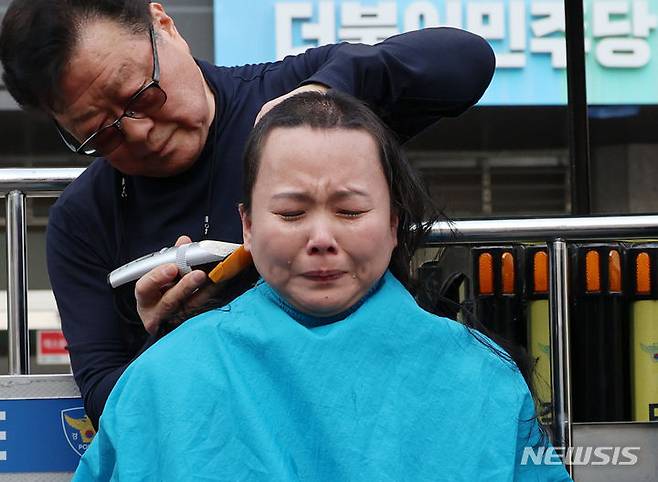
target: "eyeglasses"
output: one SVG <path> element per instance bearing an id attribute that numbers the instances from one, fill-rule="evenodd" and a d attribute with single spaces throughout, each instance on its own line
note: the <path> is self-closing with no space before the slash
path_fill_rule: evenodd
<path id="1" fill-rule="evenodd" d="M 81 144 L 55 121 L 56 127 L 60 136 L 69 149 L 76 153 L 96 157 L 109 154 L 119 146 L 124 140 L 124 133 L 122 129 L 122 120 L 127 117 L 133 119 L 142 119 L 150 116 L 160 110 L 167 100 L 167 95 L 159 85 L 160 77 L 160 70 L 154 31 L 151 25 L 149 31 L 153 55 L 153 70 L 151 81 L 139 89 L 136 93 L 132 95 L 125 108 L 123 114 L 113 122 L 100 128 L 87 137 Z"/>

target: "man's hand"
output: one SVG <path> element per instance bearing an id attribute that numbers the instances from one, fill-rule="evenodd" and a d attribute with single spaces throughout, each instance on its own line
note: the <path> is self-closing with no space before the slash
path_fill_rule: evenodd
<path id="1" fill-rule="evenodd" d="M 300 93 L 308 91 L 317 91 L 323 93 L 330 89 L 328 87 L 322 84 L 310 83 L 297 88 L 288 93 L 278 97 L 264 104 L 261 109 L 256 118 L 254 125 L 258 123 L 263 116 L 270 110 L 285 99 Z"/>
<path id="2" fill-rule="evenodd" d="M 137 310 L 147 332 L 151 334 L 157 333 L 160 323 L 165 319 L 184 309 L 189 309 L 199 305 L 207 300 L 208 296 L 204 296 L 199 290 L 208 279 L 206 273 L 200 270 L 195 270 L 185 275 L 177 282 L 175 281 L 178 276 L 178 269 L 175 264 L 171 263 L 153 269 L 138 280 L 135 289 L 135 295 L 137 303 Z M 191 239 L 187 236 L 180 236 L 175 245 L 179 246 L 191 243 Z"/>

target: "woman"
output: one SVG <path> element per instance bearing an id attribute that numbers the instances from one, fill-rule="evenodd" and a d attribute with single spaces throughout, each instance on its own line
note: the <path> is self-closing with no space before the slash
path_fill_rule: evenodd
<path id="1" fill-rule="evenodd" d="M 409 260 L 428 228 L 428 205 L 423 189 L 392 138 L 372 112 L 349 97 L 331 92 L 302 94 L 288 99 L 265 116 L 251 134 L 245 154 L 245 199 L 240 208 L 245 243 L 263 280 L 225 306 L 194 317 L 155 345 L 129 367 L 111 394 L 102 417 L 98 435 L 81 461 L 75 480 L 469 480 L 570 480 L 561 465 L 522 465 L 523 449 L 545 443 L 534 416 L 534 405 L 526 384 L 515 366 L 461 324 L 423 312 L 407 290 Z"/>

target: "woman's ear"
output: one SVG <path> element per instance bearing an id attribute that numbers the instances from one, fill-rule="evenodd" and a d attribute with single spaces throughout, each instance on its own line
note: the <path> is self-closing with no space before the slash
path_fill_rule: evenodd
<path id="1" fill-rule="evenodd" d="M 391 212 L 391 234 L 393 242 L 393 247 L 396 247 L 398 245 L 397 234 L 398 227 L 399 223 L 399 219 L 397 214 L 393 209 Z"/>
<path id="2" fill-rule="evenodd" d="M 243 238 L 243 244 L 244 248 L 247 252 L 251 252 L 251 219 L 249 214 L 243 203 L 240 203 L 238 207 L 242 224 Z"/>

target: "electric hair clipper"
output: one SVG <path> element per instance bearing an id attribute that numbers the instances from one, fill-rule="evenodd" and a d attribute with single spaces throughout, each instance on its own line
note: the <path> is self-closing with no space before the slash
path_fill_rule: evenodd
<path id="1" fill-rule="evenodd" d="M 181 277 L 195 269 L 198 269 L 212 263 L 218 263 L 209 274 L 210 279 L 215 283 L 230 279 L 251 263 L 251 255 L 239 244 L 210 240 L 204 240 L 175 247 L 171 247 L 143 256 L 124 265 L 111 272 L 108 276 L 108 282 L 114 289 L 127 283 L 138 279 L 151 270 L 163 264 L 173 263 L 177 265 Z"/>

